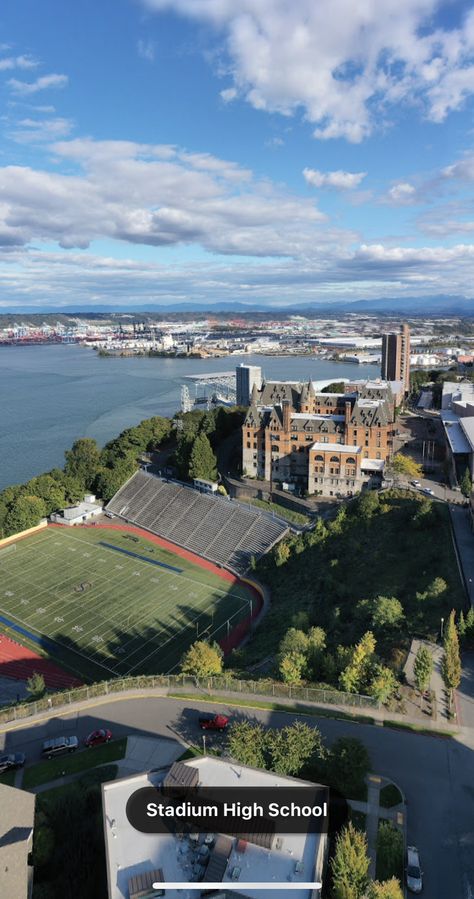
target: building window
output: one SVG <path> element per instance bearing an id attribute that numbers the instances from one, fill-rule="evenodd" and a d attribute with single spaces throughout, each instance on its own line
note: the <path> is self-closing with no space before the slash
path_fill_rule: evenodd
<path id="1" fill-rule="evenodd" d="M 247 442 L 247 449 L 250 449 L 251 447 L 251 446 L 250 442 Z"/>
<path id="2" fill-rule="evenodd" d="M 366 451 L 364 451 L 364 458 L 368 458 L 368 452 Z"/>
<path id="3" fill-rule="evenodd" d="M 380 459 L 381 457 L 381 455 L 378 451 L 376 454 L 376 459 Z"/>

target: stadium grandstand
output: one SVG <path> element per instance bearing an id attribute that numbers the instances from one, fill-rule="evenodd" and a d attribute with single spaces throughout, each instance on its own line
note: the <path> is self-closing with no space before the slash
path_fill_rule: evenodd
<path id="1" fill-rule="evenodd" d="M 170 482 L 143 471 L 138 471 L 122 487 L 108 504 L 107 511 L 193 552 L 200 556 L 241 573 L 247 570 L 253 557 L 258 558 L 269 550 L 288 530 L 286 523 L 256 509 L 243 508 L 240 504 L 223 497 L 202 494 L 190 487 L 176 482 Z"/>

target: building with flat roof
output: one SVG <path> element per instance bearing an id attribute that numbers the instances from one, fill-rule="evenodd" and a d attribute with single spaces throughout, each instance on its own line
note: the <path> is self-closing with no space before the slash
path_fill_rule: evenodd
<path id="1" fill-rule="evenodd" d="M 446 459 L 451 483 L 455 485 L 460 482 L 467 468 L 472 481 L 474 477 L 474 384 L 470 382 L 453 382 L 445 381 L 443 387 L 440 417 L 444 432 L 445 442 Z"/>
<path id="2" fill-rule="evenodd" d="M 33 868 L 29 863 L 29 856 L 32 850 L 35 806 L 35 795 L 0 783 L 0 895 L 6 899 L 31 899 L 33 886 Z"/>
<path id="3" fill-rule="evenodd" d="M 403 382 L 405 395 L 410 392 L 410 330 L 408 325 L 404 324 L 399 333 L 391 333 L 382 335 L 382 352 L 381 375 L 384 380 L 391 381 L 395 381 L 399 380 Z"/>
<path id="4" fill-rule="evenodd" d="M 262 382 L 262 369 L 258 366 L 241 364 L 236 367 L 236 399 L 237 405 L 244 406 L 248 406 L 250 402 L 250 398 L 254 385 L 259 389 Z"/>
<path id="5" fill-rule="evenodd" d="M 102 501 L 97 502 L 94 494 L 86 494 L 83 502 L 79 503 L 74 506 L 66 508 L 58 512 L 51 514 L 50 518 L 53 523 L 71 526 L 83 524 L 101 515 L 103 511 Z"/>
<path id="6" fill-rule="evenodd" d="M 252 834 L 233 836 L 222 834 L 189 833 L 149 834 L 135 830 L 128 821 L 125 810 L 129 797 L 141 788 L 163 784 L 167 776 L 175 782 L 210 787 L 290 787 L 296 789 L 315 785 L 308 782 L 263 771 L 214 757 L 203 757 L 176 763 L 168 770 L 135 775 L 102 785 L 103 813 L 109 899 L 133 899 L 137 896 L 148 897 L 160 895 L 160 891 L 147 892 L 148 883 L 191 883 L 199 878 L 202 882 L 202 890 L 165 888 L 168 899 L 194 899 L 198 896 L 216 895 L 214 887 L 210 893 L 205 883 L 222 883 L 222 897 L 229 891 L 232 896 L 244 896 L 250 899 L 269 899 L 274 893 L 246 887 L 248 883 L 268 883 L 301 882 L 302 887 L 291 890 L 293 899 L 316 899 L 321 895 L 318 889 L 311 890 L 303 885 L 322 881 L 327 850 L 327 838 L 324 833 L 274 834 L 266 846 Z M 143 893 L 136 892 L 143 883 Z"/>

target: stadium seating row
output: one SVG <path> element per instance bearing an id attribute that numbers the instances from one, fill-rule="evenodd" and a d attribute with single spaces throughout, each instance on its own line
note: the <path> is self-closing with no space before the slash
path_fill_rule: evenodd
<path id="1" fill-rule="evenodd" d="M 252 556 L 258 558 L 286 533 L 286 527 L 283 523 L 256 509 L 246 509 L 226 498 L 202 494 L 190 487 L 177 483 L 166 481 L 140 470 L 121 488 L 108 504 L 108 511 L 211 560 L 243 573 L 249 567 Z"/>

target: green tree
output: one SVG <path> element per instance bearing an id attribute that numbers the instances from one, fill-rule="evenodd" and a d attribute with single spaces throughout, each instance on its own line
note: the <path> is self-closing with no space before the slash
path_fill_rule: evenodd
<path id="1" fill-rule="evenodd" d="M 66 475 L 75 478 L 80 482 L 84 489 L 89 490 L 93 488 L 95 479 L 100 469 L 100 453 L 96 441 L 91 438 L 82 438 L 75 441 L 71 449 L 65 452 L 66 463 L 65 470 Z"/>
<path id="2" fill-rule="evenodd" d="M 361 690 L 366 680 L 367 674 L 374 655 L 376 643 L 373 633 L 369 630 L 363 636 L 355 648 L 351 661 L 347 667 L 340 675 L 340 684 L 342 689 L 346 692 L 351 692 L 355 693 Z"/>
<path id="3" fill-rule="evenodd" d="M 370 886 L 369 891 L 367 895 L 367 899 L 404 899 L 404 894 L 398 879 L 394 877 L 389 880 L 386 880 L 382 882 L 376 881 Z"/>
<path id="4" fill-rule="evenodd" d="M 227 745 L 230 756 L 242 764 L 257 768 L 266 768 L 266 732 L 261 724 L 244 720 L 232 723 L 228 731 Z"/>
<path id="5" fill-rule="evenodd" d="M 293 651 L 280 656 L 279 667 L 279 671 L 282 678 L 283 682 L 289 685 L 300 685 L 305 675 L 306 667 L 306 657 L 301 653 Z"/>
<path id="6" fill-rule="evenodd" d="M 325 750 L 320 732 L 317 728 L 301 722 L 295 723 L 279 729 L 271 729 L 267 731 L 267 748 L 269 759 L 268 767 L 273 771 L 280 774 L 296 776 L 308 764 L 316 757 L 322 760 L 325 756 Z"/>
<path id="7" fill-rule="evenodd" d="M 391 669 L 377 662 L 373 667 L 370 677 L 370 682 L 368 688 L 368 693 L 375 698 L 381 703 L 386 703 L 392 697 L 396 690 L 397 686 L 397 681 Z"/>
<path id="8" fill-rule="evenodd" d="M 21 532 L 37 525 L 46 516 L 46 506 L 44 500 L 36 496 L 24 495 L 17 498 L 10 507 L 5 517 L 4 524 L 4 529 L 7 536 Z"/>
<path id="9" fill-rule="evenodd" d="M 376 512 L 378 512 L 380 508 L 380 501 L 377 491 L 365 490 L 355 499 L 351 507 L 351 511 L 355 511 L 358 518 L 364 521 L 370 520 Z"/>
<path id="10" fill-rule="evenodd" d="M 461 610 L 458 620 L 457 624 L 457 628 L 459 639 L 461 643 L 464 641 L 466 634 L 466 623 L 463 611 Z"/>
<path id="11" fill-rule="evenodd" d="M 455 623 L 455 614 L 454 609 L 450 614 L 445 630 L 444 643 L 444 655 L 442 663 L 442 676 L 449 695 L 451 705 L 453 691 L 458 687 L 461 679 L 461 663 L 459 647 L 459 641 Z"/>
<path id="12" fill-rule="evenodd" d="M 208 643 L 204 641 L 197 641 L 188 649 L 183 658 L 181 665 L 181 669 L 182 673 L 192 675 L 199 678 L 217 675 L 222 672 L 223 664 L 223 652 L 220 646 L 216 642 Z"/>
<path id="13" fill-rule="evenodd" d="M 474 643 L 474 608 L 471 606 L 468 611 L 466 616 L 465 623 L 466 627 L 465 634 L 465 639 L 468 644 Z"/>
<path id="14" fill-rule="evenodd" d="M 460 486 L 462 494 L 467 498 L 469 498 L 471 494 L 472 490 L 472 482 L 470 474 L 469 468 L 466 468 L 460 482 Z"/>
<path id="15" fill-rule="evenodd" d="M 113 468 L 101 468 L 96 477 L 94 488 L 98 496 L 105 502 L 110 501 L 115 494 L 134 472 L 138 467 L 137 462 L 126 460 L 120 460 L 115 464 Z"/>
<path id="16" fill-rule="evenodd" d="M 375 631 L 382 632 L 399 627 L 404 619 L 403 607 L 400 601 L 393 597 L 378 596 L 373 602 L 372 607 L 372 625 Z"/>
<path id="17" fill-rule="evenodd" d="M 335 741 L 330 750 L 327 765 L 330 784 L 336 788 L 347 798 L 356 799 L 363 795 L 365 780 L 369 772 L 371 765 L 370 757 L 364 744 L 356 738 L 348 737 L 342 737 Z"/>
<path id="18" fill-rule="evenodd" d="M 397 453 L 388 465 L 388 470 L 392 472 L 396 475 L 402 475 L 414 479 L 422 478 L 422 466 L 414 461 L 410 456 L 401 453 Z"/>
<path id="19" fill-rule="evenodd" d="M 326 646 L 326 632 L 322 627 L 316 626 L 310 629 L 308 633 L 307 663 L 311 678 L 315 681 L 319 677 L 322 669 L 322 665 L 325 654 Z"/>
<path id="20" fill-rule="evenodd" d="M 363 899 L 369 886 L 369 878 L 368 874 L 370 863 L 368 855 L 367 839 L 365 834 L 357 830 L 350 821 L 341 831 L 336 840 L 334 855 L 331 861 L 331 865 L 333 884 L 333 899 Z"/>
<path id="21" fill-rule="evenodd" d="M 290 557 L 291 552 L 289 544 L 287 540 L 282 540 L 274 547 L 273 552 L 273 556 L 276 566 L 279 567 L 283 565 L 287 562 Z"/>
<path id="22" fill-rule="evenodd" d="M 289 653 L 294 652 L 303 654 L 305 656 L 308 649 L 308 637 L 302 630 L 292 627 L 288 629 L 279 646 L 279 653 L 283 656 Z"/>
<path id="23" fill-rule="evenodd" d="M 421 644 L 417 652 L 414 663 L 414 676 L 416 688 L 420 693 L 424 693 L 429 688 L 431 676 L 433 669 L 433 657 L 427 647 Z"/>
<path id="24" fill-rule="evenodd" d="M 35 699 L 41 698 L 44 694 L 46 689 L 45 681 L 43 675 L 37 672 L 33 672 L 33 674 L 27 680 L 27 690 L 30 695 Z"/>
<path id="25" fill-rule="evenodd" d="M 189 478 L 202 478 L 213 481 L 217 480 L 217 461 L 208 438 L 205 433 L 200 433 L 195 439 L 191 450 L 189 464 Z"/>
<path id="26" fill-rule="evenodd" d="M 381 821 L 379 825 L 377 840 L 377 870 L 382 881 L 399 876 L 403 869 L 404 840 L 402 831 L 397 828 L 389 821 Z"/>

